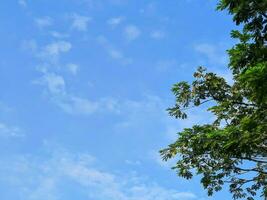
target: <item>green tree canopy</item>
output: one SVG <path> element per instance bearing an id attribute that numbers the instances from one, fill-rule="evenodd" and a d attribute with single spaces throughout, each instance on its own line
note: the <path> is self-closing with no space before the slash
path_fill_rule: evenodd
<path id="1" fill-rule="evenodd" d="M 186 110 L 191 107 L 197 107 L 210 101 L 208 110 L 215 115 L 215 119 L 213 123 L 201 125 L 195 125 L 180 132 L 177 141 L 160 151 L 163 159 L 166 160 L 179 156 L 179 159 L 173 169 L 177 170 L 178 175 L 185 178 L 190 179 L 195 173 L 201 176 L 201 182 L 210 196 L 216 191 L 221 190 L 224 184 L 228 184 L 230 192 L 233 194 L 233 199 L 244 198 L 251 200 L 259 193 L 263 196 L 267 197 L 267 0 L 221 0 L 218 5 L 218 10 L 228 10 L 233 17 L 233 21 L 238 25 L 242 25 L 242 31 L 233 30 L 230 37 L 238 39 L 238 43 L 228 51 L 230 61 L 229 67 L 233 75 L 233 84 L 227 83 L 225 79 L 211 72 L 207 72 L 204 67 L 200 67 L 194 74 L 194 80 L 192 83 L 184 82 L 180 82 L 174 85 L 172 89 L 176 99 L 176 103 L 173 107 L 168 109 L 171 116 L 183 119 L 187 117 Z"/>

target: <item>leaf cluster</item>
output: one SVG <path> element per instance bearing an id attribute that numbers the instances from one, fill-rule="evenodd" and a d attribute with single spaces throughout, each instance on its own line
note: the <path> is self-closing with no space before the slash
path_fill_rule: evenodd
<path id="1" fill-rule="evenodd" d="M 230 36 L 240 41 L 232 48 L 228 52 L 230 60 L 229 67 L 232 71 L 234 79 L 231 85 L 226 82 L 224 78 L 206 70 L 204 67 L 199 67 L 194 74 L 194 81 L 190 83 L 183 81 L 176 84 L 172 88 L 176 101 L 175 105 L 168 109 L 170 115 L 174 117 L 183 119 L 187 118 L 187 110 L 193 107 L 197 107 L 208 102 L 212 102 L 207 110 L 214 114 L 215 118 L 212 124 L 199 125 L 195 125 L 180 132 L 177 141 L 160 151 L 163 159 L 168 160 L 179 155 L 180 159 L 174 167 L 178 175 L 188 179 L 192 178 L 195 172 L 201 176 L 201 183 L 210 195 L 220 190 L 225 183 L 229 184 L 229 190 L 233 195 L 233 199 L 244 198 L 252 200 L 259 190 L 262 196 L 267 196 L 267 0 L 221 0 L 218 5 L 219 10 L 228 10 L 233 17 L 233 21 L 238 25 L 243 25 L 243 31 L 233 30 Z"/>

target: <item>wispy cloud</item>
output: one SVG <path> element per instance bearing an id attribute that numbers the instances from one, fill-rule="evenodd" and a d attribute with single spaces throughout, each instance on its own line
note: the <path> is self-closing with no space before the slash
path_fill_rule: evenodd
<path id="1" fill-rule="evenodd" d="M 65 112 L 70 114 L 77 115 L 81 114 L 84 115 L 88 115 L 99 112 L 106 111 L 117 113 L 119 112 L 117 106 L 117 101 L 112 98 L 101 98 L 93 101 L 85 97 L 82 97 L 69 92 L 67 86 L 65 79 L 62 72 L 67 71 L 73 75 L 76 75 L 79 69 L 78 65 L 74 63 L 69 63 L 64 65 L 60 63 L 60 59 L 61 54 L 66 53 L 70 51 L 72 47 L 72 43 L 65 41 L 59 41 L 53 42 L 48 44 L 43 47 L 38 46 L 35 41 L 29 41 L 23 43 L 24 49 L 32 49 L 33 55 L 40 59 L 40 63 L 36 69 L 42 76 L 32 82 L 34 83 L 43 86 L 44 92 L 51 102 L 52 102 Z M 115 59 L 123 59 L 123 57 L 119 57 Z M 119 56 L 117 55 L 113 55 L 113 56 Z"/>
<path id="2" fill-rule="evenodd" d="M 120 60 L 124 59 L 124 56 L 122 52 L 118 50 L 114 49 L 110 49 L 109 51 L 109 55 L 114 59 Z"/>
<path id="3" fill-rule="evenodd" d="M 18 0 L 18 4 L 23 7 L 26 7 L 27 5 L 27 4 L 26 0 Z"/>
<path id="4" fill-rule="evenodd" d="M 41 53 L 41 55 L 45 56 L 46 57 L 50 56 L 54 57 L 52 56 L 57 56 L 61 53 L 65 53 L 69 51 L 72 47 L 71 43 L 66 41 L 56 41 L 58 42 L 54 42 L 49 44 L 44 47 Z"/>
<path id="5" fill-rule="evenodd" d="M 43 28 L 51 26 L 53 23 L 53 19 L 51 17 L 45 16 L 46 17 L 37 18 L 34 20 L 36 24 L 39 28 Z"/>
<path id="6" fill-rule="evenodd" d="M 132 63 L 132 59 L 128 57 L 126 57 L 122 51 L 117 49 L 118 48 L 116 48 L 109 42 L 107 38 L 103 36 L 99 36 L 97 39 L 98 42 L 104 47 L 108 54 L 111 58 L 120 62 L 121 64 L 126 65 L 130 64 Z"/>
<path id="7" fill-rule="evenodd" d="M 7 125 L 7 124 L 0 122 L 0 137 L 22 137 L 23 135 L 21 129 L 17 127 Z"/>
<path id="8" fill-rule="evenodd" d="M 137 26 L 133 25 L 129 25 L 125 27 L 124 32 L 125 36 L 128 41 L 132 41 L 136 39 L 141 35 L 141 31 Z"/>
<path id="9" fill-rule="evenodd" d="M 31 52 L 33 56 L 34 56 L 40 60 L 40 64 L 38 64 L 37 70 L 40 71 L 44 71 L 46 72 L 49 68 L 60 69 L 64 69 L 74 75 L 76 75 L 79 69 L 78 65 L 74 63 L 62 64 L 59 62 L 60 58 L 61 55 L 64 54 L 68 53 L 72 48 L 72 44 L 68 41 L 62 40 L 58 40 L 47 44 L 43 46 L 39 46 L 35 40 L 30 40 L 26 41 L 22 41 L 22 49 L 26 51 Z"/>
<path id="10" fill-rule="evenodd" d="M 93 101 L 89 99 L 77 96 L 77 95 L 69 93 L 67 90 L 65 79 L 60 75 L 53 73 L 45 71 L 40 72 L 44 75 L 33 83 L 41 85 L 45 88 L 44 89 L 50 100 L 66 113 L 76 115 L 88 115 L 93 114 L 99 112 L 105 112 L 110 111 L 108 112 L 118 113 L 119 109 L 118 102 L 111 98 L 103 98 Z"/>
<path id="11" fill-rule="evenodd" d="M 115 18 L 111 18 L 107 20 L 107 24 L 114 28 L 115 27 L 122 23 L 122 21 L 125 19 L 122 17 L 113 17 Z"/>
<path id="12" fill-rule="evenodd" d="M 157 40 L 165 38 L 166 35 L 164 31 L 160 30 L 156 30 L 152 31 L 150 35 L 151 37 L 152 38 Z"/>
<path id="13" fill-rule="evenodd" d="M 65 33 L 61 33 L 57 31 L 51 31 L 50 34 L 52 36 L 55 38 L 61 39 L 66 38 L 70 37 L 69 36 L 69 35 Z"/>
<path id="14" fill-rule="evenodd" d="M 139 129 L 141 124 L 145 122 L 152 122 L 153 120 L 153 123 L 146 123 L 141 130 L 143 131 L 144 129 L 154 125 L 154 123 L 161 124 L 162 122 L 163 117 L 165 117 L 166 104 L 165 100 L 164 100 L 158 96 L 146 94 L 143 98 L 139 100 L 135 100 L 127 99 L 119 102 L 120 107 L 119 107 L 121 115 L 123 115 L 124 116 L 122 120 L 116 124 L 114 124 L 114 127 L 115 131 L 124 132 L 129 132 L 133 130 Z"/>
<path id="15" fill-rule="evenodd" d="M 151 2 L 150 2 L 138 11 L 140 12 L 140 13 L 144 15 L 151 16 L 155 15 L 157 13 L 158 7 L 157 2 L 155 1 Z"/>
<path id="16" fill-rule="evenodd" d="M 136 166 L 140 166 L 141 164 L 142 163 L 138 160 L 127 160 L 129 159 L 125 160 L 125 162 L 127 165 Z"/>
<path id="17" fill-rule="evenodd" d="M 43 77 L 35 83 L 37 83 L 46 86 L 49 92 L 55 96 L 59 95 L 62 96 L 66 95 L 66 88 L 65 81 L 63 77 L 54 73 L 44 73 Z"/>
<path id="18" fill-rule="evenodd" d="M 64 99 L 57 99 L 57 105 L 61 108 L 67 113 L 72 114 L 80 114 L 89 115 L 95 113 L 99 111 L 101 107 L 101 105 L 99 102 L 95 101 L 90 101 L 89 99 L 78 97 L 73 95 L 69 95 Z"/>
<path id="19" fill-rule="evenodd" d="M 180 192 L 166 188 L 156 183 L 145 180 L 139 175 L 129 173 L 129 175 L 121 175 L 119 172 L 115 173 L 105 170 L 101 170 L 96 165 L 96 159 L 89 154 L 77 153 L 72 153 L 65 150 L 60 150 L 56 149 L 51 151 L 46 159 L 38 159 L 32 156 L 24 157 L 18 157 L 7 160 L 1 160 L 0 173 L 1 171 L 0 181 L 5 180 L 6 185 L 16 190 L 18 195 L 23 195 L 27 199 L 37 200 L 52 199 L 61 199 L 60 196 L 66 192 L 63 188 L 66 183 L 68 186 L 68 190 L 75 190 L 76 194 L 81 197 L 99 200 L 167 200 L 191 200 L 197 198 L 195 194 L 191 192 Z"/>
<path id="20" fill-rule="evenodd" d="M 71 16 L 72 22 L 71 28 L 79 31 L 87 31 L 88 25 L 88 23 L 93 19 L 87 16 L 84 16 L 76 14 L 74 14 Z"/>
<path id="21" fill-rule="evenodd" d="M 49 65 L 55 65 L 56 63 L 57 67 L 59 67 L 58 60 L 59 60 L 61 55 L 67 53 L 72 49 L 72 45 L 70 42 L 62 40 L 58 40 L 50 43 L 42 47 L 40 47 L 36 46 L 35 51 L 33 52 L 36 57 L 42 60 L 42 62 L 46 63 L 47 67 Z"/>
<path id="22" fill-rule="evenodd" d="M 223 48 L 219 45 L 210 44 L 206 43 L 202 43 L 194 46 L 194 50 L 199 53 L 203 55 L 207 58 L 209 63 L 214 64 L 226 65 L 228 61 L 226 52 L 221 52 L 223 51 L 219 50 Z"/>
<path id="23" fill-rule="evenodd" d="M 71 74 L 76 75 L 79 69 L 79 66 L 77 64 L 71 63 L 70 64 L 66 64 L 68 65 L 66 66 L 68 70 Z"/>

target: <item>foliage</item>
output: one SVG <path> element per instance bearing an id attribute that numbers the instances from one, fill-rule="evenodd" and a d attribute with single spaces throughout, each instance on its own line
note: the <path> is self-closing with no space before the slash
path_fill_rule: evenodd
<path id="1" fill-rule="evenodd" d="M 231 36 L 239 41 L 232 49 L 228 50 L 230 61 L 229 66 L 234 77 L 233 84 L 228 84 L 224 78 L 220 77 L 214 73 L 208 72 L 204 67 L 200 67 L 194 75 L 194 81 L 190 84 L 187 82 L 180 82 L 174 85 L 172 90 L 176 98 L 176 103 L 174 107 L 168 109 L 171 116 L 183 119 L 187 117 L 186 110 L 192 106 L 197 107 L 208 102 L 212 102 L 208 110 L 214 114 L 216 118 L 212 124 L 197 125 L 187 128 L 180 132 L 177 141 L 160 151 L 163 159 L 167 160 L 179 155 L 179 162 L 172 168 L 176 170 L 179 176 L 189 179 L 193 177 L 195 171 L 201 178 L 201 182 L 210 195 L 220 190 L 225 183 L 229 184 L 229 190 L 233 195 L 233 199 L 244 198 L 252 200 L 259 191 L 262 196 L 267 197 L 267 0 L 221 0 L 218 5 L 218 10 L 228 10 L 233 17 L 233 21 L 238 25 L 242 25 L 242 31 L 233 30 Z"/>

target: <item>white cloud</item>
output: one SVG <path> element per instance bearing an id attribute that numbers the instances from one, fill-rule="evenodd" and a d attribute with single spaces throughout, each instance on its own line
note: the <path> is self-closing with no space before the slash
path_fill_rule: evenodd
<path id="1" fill-rule="evenodd" d="M 35 40 L 30 40 L 26 41 L 23 41 L 21 47 L 22 45 L 22 49 L 28 52 L 30 51 L 33 55 L 37 57 L 43 63 L 41 63 L 37 66 L 37 70 L 41 72 L 47 72 L 49 68 L 57 69 L 57 70 L 65 68 L 68 71 L 74 75 L 76 75 L 80 67 L 76 64 L 72 63 L 64 64 L 60 64 L 62 63 L 58 62 L 61 54 L 66 53 L 67 53 L 72 49 L 72 45 L 70 42 L 62 40 L 57 40 L 59 41 L 52 42 L 42 47 L 39 47 Z"/>
<path id="2" fill-rule="evenodd" d="M 79 66 L 77 64 L 69 63 L 71 64 L 67 64 L 67 66 L 66 66 L 70 73 L 74 75 L 76 75 L 79 69 Z"/>
<path id="3" fill-rule="evenodd" d="M 66 98 L 62 99 L 57 98 L 57 105 L 67 113 L 72 114 L 86 114 L 84 115 L 92 114 L 98 111 L 101 107 L 101 105 L 96 101 L 91 101 L 87 99 L 78 97 L 77 96 L 69 95 L 70 96 L 66 96 Z"/>
<path id="4" fill-rule="evenodd" d="M 111 18 L 107 20 L 107 24 L 114 28 L 115 27 L 119 25 L 120 23 L 121 25 L 121 21 L 122 22 L 124 18 L 122 17 L 113 17 L 115 18 Z"/>
<path id="5" fill-rule="evenodd" d="M 117 6 L 126 5 L 124 4 L 128 2 L 128 0 L 96 0 L 98 1 L 94 0 L 79 0 L 78 2 L 83 4 L 85 6 L 90 9 L 98 8 L 102 8 L 103 6 L 104 5 L 113 6 Z"/>
<path id="6" fill-rule="evenodd" d="M 222 46 L 218 45 L 216 45 L 205 43 L 201 43 L 203 44 L 198 44 L 194 46 L 195 51 L 203 55 L 207 58 L 209 63 L 214 64 L 227 65 L 228 59 L 226 52 L 224 50 L 223 52 L 219 50 L 223 49 Z"/>
<path id="7" fill-rule="evenodd" d="M 109 52 L 110 56 L 115 59 L 123 59 L 124 56 L 123 56 L 122 52 L 119 51 L 115 49 L 110 49 Z"/>
<path id="8" fill-rule="evenodd" d="M 60 38 L 58 39 L 67 38 L 70 36 L 68 34 L 62 33 L 56 31 L 52 31 L 50 32 L 51 36 L 53 36 L 55 38 Z"/>
<path id="9" fill-rule="evenodd" d="M 180 192 L 166 188 L 158 184 L 142 178 L 143 176 L 129 173 L 125 174 L 115 173 L 105 170 L 100 170 L 93 158 L 90 154 L 72 153 L 63 150 L 53 149 L 49 148 L 51 152 L 46 159 L 42 159 L 32 156 L 27 156 L 15 157 L 0 161 L 0 171 L 1 173 L 0 180 L 5 181 L 5 185 L 16 190 L 16 194 L 30 200 L 43 200 L 47 199 L 52 200 L 61 199 L 60 197 L 75 188 L 76 195 L 79 195 L 85 199 L 106 200 L 167 200 L 186 200 L 197 199 L 196 195 L 190 192 Z M 68 185 L 67 189 L 63 186 L 66 184 Z"/>
<path id="10" fill-rule="evenodd" d="M 61 109 L 67 113 L 75 115 L 89 115 L 97 113 L 103 113 L 110 112 L 115 114 L 119 114 L 120 112 L 120 107 L 119 103 L 120 102 L 115 99 L 111 98 L 102 98 L 94 101 L 89 99 L 70 94 L 69 93 L 66 97 L 56 98 L 57 101 L 55 102 Z"/>
<path id="11" fill-rule="evenodd" d="M 140 30 L 137 26 L 133 25 L 130 25 L 126 26 L 124 31 L 126 39 L 129 41 L 132 41 L 136 39 L 141 35 L 141 31 Z"/>
<path id="12" fill-rule="evenodd" d="M 47 45 L 43 48 L 43 53 L 42 51 L 41 55 L 48 56 L 57 56 L 61 53 L 65 53 L 69 51 L 72 47 L 71 43 L 64 41 L 58 41 Z"/>
<path id="13" fill-rule="evenodd" d="M 66 94 L 65 87 L 65 81 L 63 77 L 59 75 L 57 75 L 53 73 L 46 73 L 37 83 L 48 86 L 47 87 L 49 92 L 54 95 L 64 95 Z"/>
<path id="14" fill-rule="evenodd" d="M 140 13 L 147 16 L 153 16 L 159 12 L 157 12 L 158 8 L 158 3 L 155 1 L 147 3 L 147 5 L 139 10 Z"/>
<path id="15" fill-rule="evenodd" d="M 121 102 L 119 100 L 109 97 L 111 98 L 101 98 L 100 100 L 100 104 L 102 104 L 102 107 L 105 108 L 105 111 L 109 111 L 115 113 L 115 114 L 119 114 L 121 112 L 120 107 Z"/>
<path id="16" fill-rule="evenodd" d="M 124 53 L 114 48 L 109 48 L 111 49 L 107 49 L 107 51 L 111 58 L 112 58 L 121 62 L 121 64 L 126 65 L 130 64 L 132 63 L 132 59 L 127 57 L 123 54 Z"/>
<path id="17" fill-rule="evenodd" d="M 128 99 L 120 101 L 119 102 L 120 107 L 119 105 L 120 114 L 124 116 L 122 120 L 114 125 L 114 127 L 115 131 L 124 132 L 130 133 L 132 130 L 138 131 L 136 130 L 141 130 L 138 132 L 142 132 L 146 130 L 145 129 L 154 127 L 154 123 L 155 123 L 159 124 L 163 122 L 162 120 L 166 115 L 166 111 L 165 111 L 167 106 L 165 100 L 157 96 L 152 95 L 148 95 L 146 94 L 142 99 L 138 100 L 134 100 Z M 144 123 L 146 125 L 141 125 Z M 148 122 L 152 122 L 153 123 L 148 123 Z M 142 127 L 141 129 L 139 128 Z"/>
<path id="18" fill-rule="evenodd" d="M 138 160 L 125 160 L 125 163 L 129 165 L 138 166 L 142 165 L 140 164 L 142 163 Z"/>
<path id="19" fill-rule="evenodd" d="M 112 98 L 103 98 L 93 101 L 84 97 L 80 97 L 67 91 L 65 80 L 63 76 L 53 73 L 48 72 L 45 70 L 40 72 L 44 75 L 33 83 L 38 84 L 44 86 L 44 90 L 51 101 L 65 112 L 69 114 L 78 115 L 88 115 L 93 114 L 99 112 L 107 112 L 107 111 L 115 113 L 119 113 L 119 105 L 118 101 Z"/>
<path id="20" fill-rule="evenodd" d="M 23 7 L 26 7 L 27 6 L 27 2 L 24 0 L 18 0 L 18 4 Z"/>
<path id="21" fill-rule="evenodd" d="M 43 179 L 37 187 L 33 190 L 28 189 L 27 193 L 29 194 L 27 195 L 29 200 L 58 200 L 60 195 L 61 194 L 57 194 L 57 192 L 55 188 L 57 183 L 56 182 L 55 178 L 45 177 Z"/>
<path id="22" fill-rule="evenodd" d="M 58 60 L 60 54 L 68 52 L 72 47 L 71 43 L 64 41 L 58 41 L 49 44 L 41 48 L 38 48 L 36 42 L 27 42 L 24 46 L 28 49 L 34 49 L 34 54 L 37 58 L 41 58 L 41 63 L 36 67 L 37 71 L 41 73 L 41 77 L 33 82 L 34 83 L 43 86 L 44 92 L 51 102 L 52 102 L 65 112 L 71 114 L 78 115 L 76 114 L 88 115 L 99 112 L 103 112 L 110 111 L 108 112 L 118 113 L 118 104 L 116 100 L 111 98 L 102 98 L 95 100 L 91 100 L 85 97 L 82 97 L 75 94 L 69 92 L 66 86 L 66 82 L 64 78 L 60 73 L 62 69 L 70 72 L 71 74 L 76 75 L 80 67 L 76 64 L 70 63 L 62 66 Z M 115 59 L 124 59 L 120 56 Z M 114 54 L 113 56 L 118 56 Z M 40 52 L 37 51 L 40 49 Z M 61 67 L 65 66 L 65 68 Z"/>
<path id="23" fill-rule="evenodd" d="M 70 51 L 72 47 L 72 45 L 70 42 L 63 40 L 58 40 L 50 43 L 42 47 L 38 46 L 38 45 L 35 40 L 27 40 L 22 42 L 22 49 L 26 51 L 30 51 L 32 54 L 38 58 L 46 59 L 45 60 L 45 62 L 49 61 L 53 61 L 59 57 L 62 53 L 66 53 Z"/>
<path id="24" fill-rule="evenodd" d="M 166 35 L 165 32 L 164 32 L 160 30 L 154 30 L 156 31 L 152 31 L 150 35 L 151 37 L 152 38 L 157 40 L 165 38 Z"/>
<path id="25" fill-rule="evenodd" d="M 132 63 L 132 59 L 126 56 L 125 56 L 123 52 L 117 49 L 108 41 L 106 37 L 102 36 L 99 36 L 97 39 L 98 42 L 104 47 L 108 54 L 111 58 L 120 62 L 121 64 L 126 65 L 130 64 Z"/>
<path id="26" fill-rule="evenodd" d="M 51 17 L 45 16 L 46 17 L 38 18 L 37 18 L 34 20 L 36 24 L 39 28 L 44 28 L 52 25 L 53 23 L 53 19 Z"/>
<path id="27" fill-rule="evenodd" d="M 78 15 L 79 14 L 76 14 L 72 15 L 72 26 L 71 26 L 72 28 L 77 30 L 80 31 L 87 31 L 88 25 L 88 24 L 92 19 L 90 17 Z"/>
<path id="28" fill-rule="evenodd" d="M 43 59 L 44 63 L 46 63 L 47 66 L 49 63 L 53 65 L 57 65 L 57 67 L 59 67 L 57 62 L 61 54 L 66 53 L 70 51 L 72 47 L 72 45 L 71 43 L 67 41 L 59 40 L 46 45 L 45 47 L 40 48 L 39 52 L 35 52 L 35 56 L 36 56 L 39 58 Z"/>
<path id="29" fill-rule="evenodd" d="M 21 137 L 24 135 L 21 133 L 21 129 L 17 127 L 9 126 L 8 125 L 1 122 L 0 123 L 0 136 L 5 137 Z"/>

